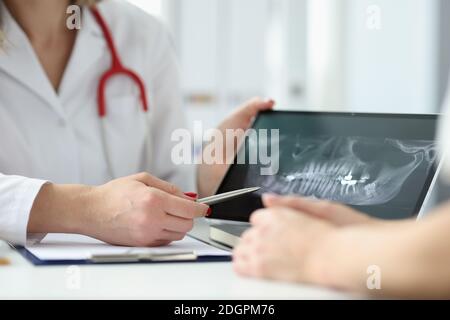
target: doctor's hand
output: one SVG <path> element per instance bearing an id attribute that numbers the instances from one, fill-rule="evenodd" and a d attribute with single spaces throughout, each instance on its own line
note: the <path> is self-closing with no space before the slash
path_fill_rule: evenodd
<path id="1" fill-rule="evenodd" d="M 173 185 L 145 173 L 141 173 L 130 177 L 116 180 L 94 189 L 92 193 L 94 210 L 90 219 L 92 223 L 88 231 L 89 235 L 109 243 L 130 246 L 157 246 L 166 245 L 173 241 L 182 240 L 193 227 L 195 218 L 203 217 L 207 214 L 209 207 L 203 204 L 196 203 L 194 199 L 183 194 L 183 192 Z"/>
<path id="2" fill-rule="evenodd" d="M 275 102 L 274 100 L 270 99 L 253 98 L 245 103 L 239 107 L 227 118 L 219 125 L 218 129 L 225 133 L 225 130 L 230 129 L 241 129 L 245 130 L 249 128 L 251 124 L 253 119 L 257 116 L 259 112 L 267 111 L 273 109 Z M 233 141 L 230 141 L 232 146 Z"/>
<path id="3" fill-rule="evenodd" d="M 115 180 L 101 186 L 93 187 L 78 185 L 66 185 L 48 184 L 44 185 L 34 202 L 30 215 L 27 232 L 32 233 L 73 233 L 85 235 L 116 245 L 131 246 L 157 246 L 166 245 L 173 241 L 180 240 L 193 228 L 194 219 L 208 214 L 209 206 L 202 204 L 196 203 L 194 199 L 183 194 L 178 188 L 171 184 L 145 173 L 135 175 Z"/>
<path id="4" fill-rule="evenodd" d="M 221 164 L 216 164 L 210 165 L 204 164 L 199 167 L 198 174 L 198 186 L 202 197 L 208 196 L 213 194 L 226 172 L 229 166 L 228 164 L 233 162 L 238 148 L 244 137 L 244 133 L 251 125 L 254 118 L 261 112 L 273 109 L 276 102 L 270 99 L 253 98 L 238 108 L 227 118 L 221 123 L 217 129 L 221 132 L 222 136 L 225 140 L 223 144 L 223 160 Z M 229 139 L 227 139 L 226 130 L 235 130 L 236 136 Z"/>

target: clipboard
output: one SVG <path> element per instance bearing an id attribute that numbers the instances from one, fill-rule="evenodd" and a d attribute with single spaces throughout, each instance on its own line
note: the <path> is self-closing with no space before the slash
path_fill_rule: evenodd
<path id="1" fill-rule="evenodd" d="M 202 243 L 202 246 L 209 246 L 213 250 L 218 250 L 223 251 L 223 255 L 217 254 L 211 255 L 198 253 L 193 250 L 186 250 L 182 249 L 169 252 L 164 252 L 160 253 L 156 252 L 143 253 L 141 247 L 141 252 L 131 253 L 93 254 L 89 258 L 79 259 L 43 259 L 34 254 L 29 248 L 22 246 L 18 246 L 14 247 L 21 255 L 35 266 L 56 266 L 79 265 L 97 265 L 120 264 L 151 264 L 174 263 L 202 263 L 225 262 L 231 261 L 231 254 L 224 250 L 216 248 L 205 242 L 188 236 L 193 241 Z M 67 248 L 71 247 L 69 242 Z"/>
<path id="2" fill-rule="evenodd" d="M 42 260 L 37 257 L 30 252 L 24 247 L 14 247 L 23 257 L 29 261 L 35 266 L 58 266 L 81 265 L 96 265 L 115 264 L 119 265 L 124 264 L 153 264 L 176 263 L 203 263 L 226 262 L 231 262 L 231 256 L 198 256 L 194 259 L 175 260 L 153 261 L 148 260 L 146 261 L 121 261 L 101 262 L 97 262 L 90 260 Z"/>

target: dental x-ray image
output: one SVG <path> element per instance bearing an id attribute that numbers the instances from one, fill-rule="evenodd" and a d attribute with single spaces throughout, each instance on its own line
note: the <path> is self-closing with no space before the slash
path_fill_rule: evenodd
<path id="1" fill-rule="evenodd" d="M 280 143 L 284 146 L 280 152 L 280 159 L 284 159 L 278 174 L 270 176 L 259 176 L 254 172 L 255 166 L 250 167 L 247 176 L 248 181 L 262 187 L 259 193 L 270 192 L 281 194 L 294 194 L 319 199 L 326 199 L 350 205 L 382 205 L 394 199 L 400 192 L 406 180 L 419 168 L 427 171 L 433 165 L 436 155 L 436 144 L 431 141 L 404 141 L 388 138 L 384 139 L 360 137 L 319 137 L 315 138 L 298 136 L 294 137 L 285 136 L 280 138 Z"/>
<path id="2" fill-rule="evenodd" d="M 418 213 L 434 175 L 437 155 L 436 144 L 434 139 L 436 122 L 436 118 L 432 116 L 400 116 L 299 113 L 289 112 L 273 112 L 261 115 L 255 123 L 253 128 L 280 129 L 279 154 L 277 158 L 279 170 L 276 174 L 265 176 L 260 174 L 260 165 L 236 164 L 231 167 L 218 192 L 225 192 L 244 187 L 261 186 L 259 193 L 213 207 L 214 217 L 220 219 L 246 221 L 252 211 L 262 206 L 260 198 L 263 193 L 274 193 L 284 195 L 295 195 L 318 199 L 325 199 L 345 204 L 377 217 L 389 219 L 408 218 Z M 249 136 L 243 152 L 247 152 L 253 148 L 268 148 L 258 144 L 262 141 Z"/>

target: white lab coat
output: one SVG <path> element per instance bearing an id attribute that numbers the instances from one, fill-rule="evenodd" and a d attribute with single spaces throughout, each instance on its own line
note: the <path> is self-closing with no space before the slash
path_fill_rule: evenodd
<path id="1" fill-rule="evenodd" d="M 145 171 L 176 184 L 185 190 L 195 190 L 193 167 L 182 167 L 174 165 L 171 160 L 171 134 L 174 129 L 185 127 L 181 103 L 177 63 L 170 37 L 160 22 L 128 3 L 118 0 L 108 0 L 100 3 L 99 8 L 110 27 L 117 48 L 123 64 L 138 73 L 145 82 L 151 111 L 147 115 L 143 113 L 138 91 L 134 83 L 127 78 L 119 77 L 111 80 L 107 87 L 107 116 L 104 123 L 114 175 L 108 174 L 104 149 L 101 138 L 101 124 L 97 111 L 97 87 L 100 76 L 109 68 L 111 59 L 101 30 L 88 10 L 84 10 L 81 29 L 78 34 L 73 52 L 57 94 L 45 74 L 25 34 L 0 2 L 3 25 L 7 38 L 6 52 L 0 53 L 0 238 L 18 244 L 25 244 L 28 218 L 34 200 L 44 182 L 98 185 L 115 178 Z M 149 134 L 146 139 L 147 125 Z"/>

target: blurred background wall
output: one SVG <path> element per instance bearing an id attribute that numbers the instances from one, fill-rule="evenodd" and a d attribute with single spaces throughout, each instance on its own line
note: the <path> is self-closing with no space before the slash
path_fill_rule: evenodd
<path id="1" fill-rule="evenodd" d="M 173 32 L 183 68 L 183 87 L 186 106 L 193 108 L 195 116 L 210 122 L 217 121 L 233 107 L 247 98 L 256 95 L 274 97 L 282 108 L 401 112 L 437 112 L 446 83 L 449 59 L 443 59 L 440 52 L 448 52 L 448 40 L 441 38 L 441 34 L 448 31 L 449 23 L 445 16 L 450 8 L 449 1 L 440 0 L 189 0 L 129 0 L 137 5 L 165 20 Z"/>

